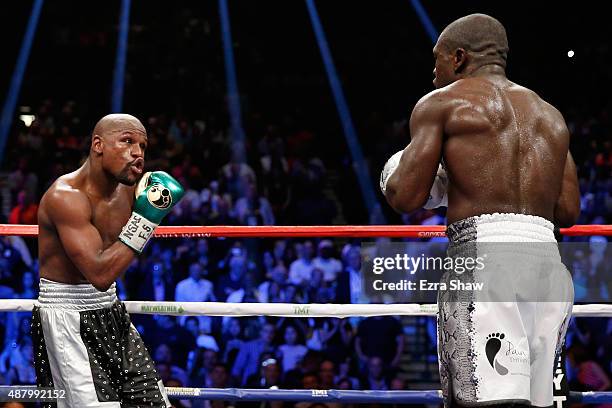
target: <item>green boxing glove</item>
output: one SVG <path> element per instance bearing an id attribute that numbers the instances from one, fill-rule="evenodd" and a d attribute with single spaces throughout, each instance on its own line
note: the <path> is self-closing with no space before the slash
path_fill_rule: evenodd
<path id="1" fill-rule="evenodd" d="M 119 236 L 119 240 L 139 253 L 141 253 L 154 231 L 161 221 L 181 199 L 184 194 L 184 190 L 177 180 L 165 172 L 161 171 L 145 173 L 139 182 L 135 190 L 135 201 L 133 211 L 130 218 L 123 228 Z"/>

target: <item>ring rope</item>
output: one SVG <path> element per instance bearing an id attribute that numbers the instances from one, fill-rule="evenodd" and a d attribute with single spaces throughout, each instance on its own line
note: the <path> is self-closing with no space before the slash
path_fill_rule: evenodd
<path id="1" fill-rule="evenodd" d="M 213 316 L 266 316 L 289 317 L 330 317 L 341 318 L 359 316 L 435 316 L 437 312 L 437 304 L 302 304 L 280 303 L 235 303 L 213 302 L 179 302 L 167 301 L 163 302 L 147 301 L 125 301 L 127 312 L 135 314 L 156 314 L 182 316 L 196 316 L 200 315 Z M 577 317 L 612 317 L 612 304 L 586 304 L 573 306 L 573 315 Z M 31 311 L 36 301 L 32 299 L 0 299 L 0 312 L 24 312 Z M 65 308 L 71 305 L 61 305 Z"/>
<path id="2" fill-rule="evenodd" d="M 406 404 L 435 403 L 443 403 L 442 390 L 401 391 L 355 390 L 304 390 L 300 389 L 294 390 L 270 389 L 240 389 L 232 388 L 226 389 L 204 388 L 179 388 L 167 387 L 166 390 L 169 397 L 179 399 L 199 399 L 237 401 L 283 401 L 296 402 L 300 401 L 317 402 L 373 403 L 393 404 L 402 403 Z M 612 392 L 578 392 L 570 391 L 568 401 L 595 404 L 612 403 Z"/>
<path id="3" fill-rule="evenodd" d="M 445 237 L 446 226 L 366 225 L 338 225 L 330 226 L 325 226 L 160 226 L 155 231 L 155 237 L 164 238 L 198 238 L 221 237 L 254 237 L 259 238 L 282 237 L 345 237 L 362 238 L 387 237 L 420 238 Z M 584 236 L 597 235 L 612 236 L 612 225 L 576 225 L 572 227 L 558 229 L 561 234 L 569 236 Z M 24 225 L 0 224 L 0 236 L 15 235 L 33 237 L 38 235 L 38 225 Z"/>
<path id="4" fill-rule="evenodd" d="M 408 404 L 428 404 L 441 403 L 443 399 L 442 391 L 438 390 L 408 391 L 348 390 L 308 390 L 299 389 L 295 390 L 279 389 L 247 389 L 229 388 L 225 389 L 209 388 L 190 388 L 166 387 L 165 390 L 170 398 L 185 400 L 199 400 L 248 401 L 329 402 L 359 403 Z M 569 402 L 575 402 L 597 404 L 612 403 L 612 392 L 577 392 L 569 391 Z M 36 390 L 36 386 L 22 385 L 0 387 L 0 401 L 16 399 L 10 391 L 17 392 L 27 398 L 27 391 Z"/>

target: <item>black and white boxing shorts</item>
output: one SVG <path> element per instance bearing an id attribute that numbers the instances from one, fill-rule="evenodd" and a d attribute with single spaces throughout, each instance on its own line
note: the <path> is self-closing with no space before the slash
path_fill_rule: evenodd
<path id="1" fill-rule="evenodd" d="M 573 304 L 573 288 L 571 276 L 561 261 L 551 222 L 540 217 L 516 214 L 500 214 L 496 213 L 468 218 L 449 225 L 446 231 L 450 241 L 448 256 L 457 260 L 474 259 L 467 270 L 445 272 L 441 282 L 449 283 L 453 280 L 472 285 L 472 290 L 438 292 L 438 349 L 442 389 L 446 406 L 460 405 L 469 407 L 492 404 L 515 403 L 544 407 L 553 405 L 553 381 L 555 358 L 563 342 Z M 477 288 L 476 283 L 483 283 L 482 289 Z"/>
<path id="2" fill-rule="evenodd" d="M 65 390 L 65 398 L 46 406 L 69 407 L 170 407 L 166 392 L 149 354 L 139 334 L 132 324 L 124 305 L 117 299 L 115 283 L 105 292 L 99 291 L 90 284 L 67 284 L 41 279 L 39 299 L 33 310 L 32 329 L 36 373 L 38 386 Z"/>

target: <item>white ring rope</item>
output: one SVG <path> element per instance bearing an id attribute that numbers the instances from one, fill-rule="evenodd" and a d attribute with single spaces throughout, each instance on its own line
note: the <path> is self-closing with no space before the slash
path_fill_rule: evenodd
<path id="1" fill-rule="evenodd" d="M 333 317 L 340 318 L 358 316 L 381 316 L 385 315 L 398 316 L 435 316 L 437 312 L 437 304 L 299 304 L 277 303 L 235 303 L 213 302 L 183 302 L 125 301 L 127 312 L 134 314 L 156 314 L 182 316 L 196 316 L 200 315 L 213 316 L 268 316 L 291 317 Z M 612 317 L 612 304 L 573 305 L 573 316 L 580 317 Z M 36 301 L 31 299 L 0 299 L 0 311 L 10 312 L 8 311 L 18 312 L 31 311 Z M 62 305 L 63 308 L 70 305 Z"/>

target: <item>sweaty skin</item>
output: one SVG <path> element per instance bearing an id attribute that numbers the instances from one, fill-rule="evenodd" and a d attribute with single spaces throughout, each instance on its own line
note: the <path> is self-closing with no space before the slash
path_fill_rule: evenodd
<path id="1" fill-rule="evenodd" d="M 398 168 L 388 180 L 385 198 L 396 211 L 409 212 L 422 207 L 427 200 L 439 162 L 443 157 L 449 178 L 447 219 L 449 224 L 467 217 L 490 213 L 515 213 L 541 216 L 560 226 L 574 225 L 579 214 L 579 192 L 575 165 L 569 151 L 569 132 L 561 113 L 532 91 L 508 80 L 502 67 L 498 65 L 486 65 L 471 70 L 469 57 L 465 51 L 452 54 L 441 48 L 440 41 L 433 50 L 437 58 L 434 84 L 440 88 L 424 96 L 415 106 L 410 119 L 411 142 L 404 151 Z"/>
<path id="2" fill-rule="evenodd" d="M 144 165 L 144 153 L 147 142 L 146 132 L 140 121 L 131 115 L 115 114 L 103 117 L 95 127 L 89 157 L 79 169 L 57 179 L 42 197 L 38 212 L 39 228 L 39 249 L 40 277 L 59 282 L 73 284 L 89 282 L 99 290 L 107 290 L 120 274 L 124 272 L 136 255 L 129 247 L 117 240 L 118 235 L 130 216 L 134 199 L 134 185 L 141 176 Z"/>

